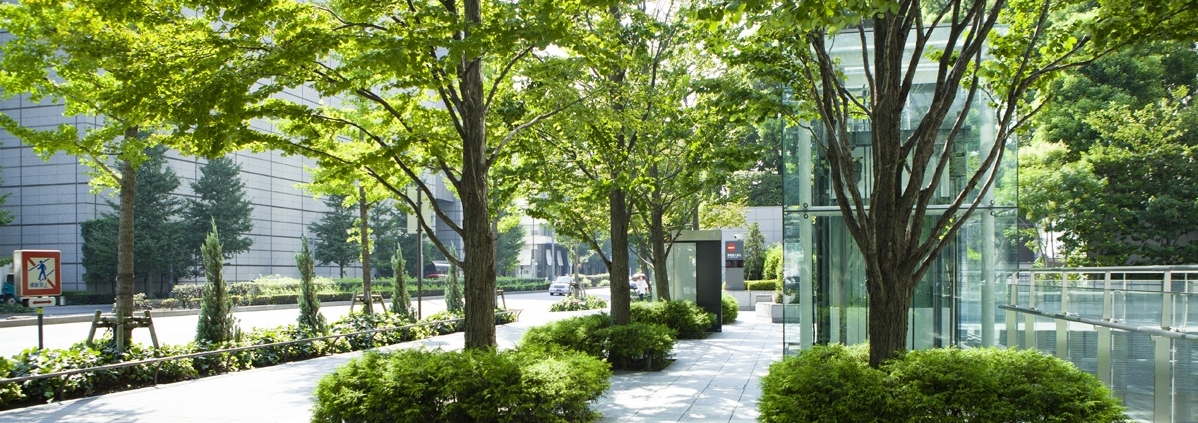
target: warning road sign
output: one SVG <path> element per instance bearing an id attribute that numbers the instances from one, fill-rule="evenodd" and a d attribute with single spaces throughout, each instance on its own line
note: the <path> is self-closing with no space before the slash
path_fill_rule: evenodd
<path id="1" fill-rule="evenodd" d="M 19 263 L 21 271 L 17 272 L 17 277 L 21 279 L 16 282 L 17 296 L 22 297 L 45 296 L 54 296 L 61 295 L 61 252 L 56 250 L 15 250 L 14 255 L 14 263 Z"/>

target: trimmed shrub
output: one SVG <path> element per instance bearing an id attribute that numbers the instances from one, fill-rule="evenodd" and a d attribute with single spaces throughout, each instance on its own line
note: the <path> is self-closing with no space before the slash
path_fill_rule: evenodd
<path id="1" fill-rule="evenodd" d="M 883 365 L 883 370 L 889 373 L 887 384 L 892 396 L 895 410 L 917 421 L 970 421 L 1111 422 L 1126 420 L 1123 408 L 1104 385 L 1092 375 L 1078 369 L 1071 363 L 1035 350 L 997 349 L 992 348 L 964 350 L 953 347 L 909 352 L 903 358 Z"/>
<path id="2" fill-rule="evenodd" d="M 0 314 L 11 314 L 28 313 L 35 312 L 36 309 L 22 305 L 20 302 L 8 303 L 4 302 L 0 302 Z"/>
<path id="3" fill-rule="evenodd" d="M 677 338 L 676 331 L 660 324 L 637 323 L 631 323 L 627 325 L 619 325 L 601 329 L 595 332 L 596 336 L 605 341 L 606 346 L 605 351 L 607 361 L 611 363 L 613 368 L 622 369 L 632 369 L 659 370 L 668 364 L 668 359 Z"/>
<path id="4" fill-rule="evenodd" d="M 607 307 L 607 302 L 599 297 L 587 295 L 582 298 L 576 298 L 572 295 L 568 295 L 562 299 L 550 305 L 550 312 L 571 311 L 602 309 Z"/>
<path id="5" fill-rule="evenodd" d="M 729 324 L 733 322 L 737 319 L 739 310 L 739 305 L 736 299 L 731 294 L 724 293 L 721 300 L 722 316 L 721 324 Z"/>
<path id="6" fill-rule="evenodd" d="M 746 290 L 757 291 L 772 291 L 776 290 L 778 282 L 777 280 L 770 279 L 768 280 L 755 280 L 745 281 Z"/>
<path id="7" fill-rule="evenodd" d="M 868 349 L 857 346 L 848 349 L 841 344 L 819 345 L 770 365 L 768 374 L 761 379 L 762 392 L 758 405 L 761 422 L 876 422 L 903 421 L 884 418 L 884 414 L 887 409 L 887 393 L 884 386 L 884 373 L 868 366 Z"/>
<path id="8" fill-rule="evenodd" d="M 596 332 L 612 325 L 611 317 L 605 313 L 563 319 L 543 325 L 529 328 L 525 333 L 520 343 L 521 348 L 546 348 L 553 346 L 583 352 L 595 357 L 605 358 L 603 338 Z"/>
<path id="9" fill-rule="evenodd" d="M 666 365 L 676 339 L 676 331 L 660 324 L 636 323 L 620 326 L 613 326 L 610 316 L 605 313 L 576 317 L 529 328 L 520 342 L 520 348 L 525 350 L 550 351 L 561 348 L 577 351 L 598 358 L 607 360 L 615 369 L 647 369 L 658 370 Z"/>
<path id="10" fill-rule="evenodd" d="M 631 304 L 631 321 L 636 322 L 664 324 L 677 332 L 678 337 L 684 339 L 699 339 L 706 336 L 706 330 L 712 326 L 715 320 L 714 314 L 705 311 L 692 302 L 684 300 L 676 300 L 672 301 L 661 301 L 649 303 L 637 302 Z"/>
<path id="11" fill-rule="evenodd" d="M 94 293 L 78 291 L 64 291 L 61 296 L 65 297 L 66 304 L 73 305 L 98 305 L 113 304 L 115 301 L 115 295 L 110 293 Z"/>
<path id="12" fill-rule="evenodd" d="M 819 346 L 771 365 L 768 375 L 762 379 L 762 396 L 758 404 L 762 422 L 849 421 L 872 422 L 956 422 L 965 421 L 994 422 L 1126 422 L 1122 406 L 1096 378 L 1065 361 L 1034 350 L 946 348 L 908 352 L 874 370 L 868 367 L 868 346 L 864 344 L 847 348 L 839 345 Z"/>
<path id="13" fill-rule="evenodd" d="M 589 409 L 589 401 L 596 399 L 609 387 L 610 372 L 604 363 L 577 352 L 561 351 L 537 351 L 501 352 L 472 350 L 454 351 L 401 350 L 389 353 L 368 352 L 362 357 L 351 361 L 320 381 L 316 389 L 312 422 L 377 421 L 418 422 L 440 421 L 471 422 L 575 421 L 592 419 L 596 414 Z"/>

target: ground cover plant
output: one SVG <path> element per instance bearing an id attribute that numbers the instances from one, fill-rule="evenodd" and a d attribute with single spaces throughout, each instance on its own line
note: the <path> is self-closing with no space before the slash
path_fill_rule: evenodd
<path id="1" fill-rule="evenodd" d="M 818 346 L 772 364 L 768 374 L 761 379 L 762 393 L 758 406 L 762 422 L 974 422 L 1121 422 L 1127 419 L 1120 404 L 1095 377 L 1058 358 L 1033 350 L 944 348 L 906 352 L 876 369 L 869 367 L 868 344 L 850 347 L 840 345 Z"/>
<path id="2" fill-rule="evenodd" d="M 609 362 L 615 370 L 661 370 L 669 364 L 672 350 L 677 338 L 675 330 L 661 324 L 636 322 L 625 325 L 613 325 L 611 316 L 605 313 L 564 319 L 528 329 L 520 342 L 520 348 L 528 350 L 552 350 L 560 348 L 581 352 Z"/>
<path id="3" fill-rule="evenodd" d="M 722 309 L 721 324 L 729 324 L 733 322 L 737 319 L 739 310 L 739 304 L 735 298 L 730 294 L 724 293 L 721 299 L 721 307 Z"/>
<path id="4" fill-rule="evenodd" d="M 514 350 L 498 352 L 493 350 L 435 351 L 419 349 L 388 352 L 371 352 L 342 366 L 334 373 L 324 377 L 316 388 L 312 422 L 384 421 L 403 422 L 565 422 L 590 421 L 598 416 L 591 408 L 589 404 L 610 387 L 611 370 L 606 362 L 580 352 L 565 350 Z"/>
<path id="5" fill-rule="evenodd" d="M 421 326 L 407 326 L 415 322 L 393 315 L 352 313 L 330 325 L 332 335 L 343 335 L 360 331 L 393 329 L 368 335 L 341 336 L 332 339 L 271 346 L 236 352 L 223 352 L 206 356 L 164 361 L 159 364 L 141 364 L 110 370 L 0 384 L 0 409 L 8 409 L 137 388 L 213 375 L 274 365 L 328 355 L 416 340 L 462 330 L 460 321 L 444 320 L 461 318 L 450 314 L 436 313 L 424 319 Z M 292 324 L 271 328 L 260 328 L 246 332 L 237 340 L 217 343 L 205 342 L 192 342 L 185 345 L 165 345 L 156 350 L 146 345 L 135 343 L 123 354 L 119 354 L 110 335 L 100 338 L 91 345 L 79 343 L 65 349 L 28 349 L 10 358 L 0 357 L 0 378 L 14 378 L 90 368 L 100 366 L 249 346 L 257 346 L 310 338 L 310 332 Z M 510 323 L 515 320 L 516 313 L 497 311 L 496 324 Z"/>
<path id="6" fill-rule="evenodd" d="M 607 308 L 607 302 L 601 298 L 596 296 L 586 295 L 581 298 L 574 297 L 573 295 L 567 295 L 562 299 L 550 305 L 550 312 L 567 311 L 572 311 L 602 309 Z"/>
<path id="7" fill-rule="evenodd" d="M 704 310 L 692 302 L 683 300 L 676 300 L 672 301 L 638 302 L 631 305 L 631 322 L 658 323 L 663 324 L 677 332 L 678 338 L 685 339 L 699 339 L 705 337 L 707 329 L 711 327 L 715 321 L 715 315 Z"/>

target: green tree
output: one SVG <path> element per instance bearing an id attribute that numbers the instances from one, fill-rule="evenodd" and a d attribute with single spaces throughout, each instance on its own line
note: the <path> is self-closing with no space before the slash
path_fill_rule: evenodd
<path id="1" fill-rule="evenodd" d="M 174 194 L 181 182 L 167 162 L 165 145 L 148 148 L 145 154 L 146 159 L 138 168 L 135 175 L 134 211 L 134 230 L 137 235 L 133 243 L 135 276 L 143 282 L 143 292 L 152 293 L 151 284 L 155 279 L 160 282 L 157 294 L 169 293 L 175 278 L 185 275 L 189 261 L 183 241 L 186 227 L 178 219 L 183 210 L 184 200 Z M 114 205 L 114 209 L 121 210 L 120 205 Z"/>
<path id="2" fill-rule="evenodd" d="M 1191 200 L 1198 192 L 1198 175 L 1191 164 L 1195 159 L 1198 134 L 1190 130 L 1198 120 L 1198 113 L 1191 104 L 1190 87 L 1198 86 L 1198 52 L 1187 42 L 1154 41 L 1102 58 L 1055 81 L 1048 90 L 1058 99 L 1035 117 L 1035 137 L 1020 153 L 1020 211 L 1040 229 L 1035 241 L 1050 239 L 1049 233 L 1058 233 L 1059 248 L 1070 265 L 1087 265 L 1180 264 L 1198 261 L 1198 246 L 1186 241 L 1198 231 L 1198 223 L 1186 217 L 1198 212 L 1198 204 Z M 1052 251 L 1037 243 L 1043 256 Z"/>
<path id="3" fill-rule="evenodd" d="M 462 292 L 461 286 L 458 279 L 458 270 L 455 263 L 451 260 L 449 274 L 447 278 L 447 284 L 444 296 L 447 310 L 453 313 L 457 313 L 462 312 L 464 308 Z"/>
<path id="4" fill-rule="evenodd" d="M 253 222 L 251 218 L 253 207 L 245 192 L 245 185 L 240 176 L 241 166 L 228 157 L 221 157 L 210 160 L 200 168 L 201 177 L 190 185 L 195 197 L 188 200 L 182 219 L 188 228 L 185 239 L 186 247 L 191 257 L 200 258 L 199 250 L 204 241 L 204 235 L 209 222 L 215 220 L 221 239 L 222 249 L 226 259 L 249 250 L 253 243 L 252 239 L 245 235 L 253 229 Z"/>
<path id="5" fill-rule="evenodd" d="M 406 213 L 400 210 L 389 200 L 371 208 L 371 214 L 370 218 L 373 250 L 371 267 L 379 277 L 391 277 L 396 275 L 392 264 L 395 252 L 399 247 L 406 220 Z"/>
<path id="6" fill-rule="evenodd" d="M 744 249 L 744 276 L 745 280 L 760 280 L 767 279 L 764 272 L 766 245 L 765 237 L 761 232 L 758 224 L 755 222 L 750 225 L 743 241 Z"/>
<path id="7" fill-rule="evenodd" d="M 354 262 L 359 256 L 360 250 L 348 241 L 350 231 L 354 229 L 355 218 L 351 209 L 343 205 L 345 196 L 331 195 L 325 199 L 325 204 L 328 210 L 320 220 L 309 225 L 309 230 L 315 237 L 315 260 L 320 266 L 332 263 L 339 265 L 339 276 L 345 277 L 345 267 Z"/>
<path id="8" fill-rule="evenodd" d="M 237 322 L 233 315 L 232 309 L 233 305 L 222 274 L 223 266 L 223 254 L 214 220 L 211 224 L 211 229 L 201 250 L 204 261 L 206 283 L 204 287 L 195 338 L 197 343 L 217 345 L 234 340 L 238 331 Z"/>
<path id="9" fill-rule="evenodd" d="M 520 215 L 516 214 L 509 214 L 500 219 L 498 226 L 499 230 L 499 235 L 496 246 L 496 260 L 497 270 L 499 274 L 512 275 L 519 264 L 519 256 L 525 245 L 525 230 L 520 224 Z"/>
<path id="10" fill-rule="evenodd" d="M 141 292 L 154 292 L 151 283 L 155 279 L 162 283 L 156 290 L 160 293 L 169 292 L 168 282 L 173 283 L 173 276 L 184 276 L 188 262 L 181 240 L 184 235 L 183 227 L 176 219 L 182 209 L 183 201 L 172 193 L 180 184 L 179 179 L 166 163 L 164 147 L 154 147 L 145 152 L 146 161 L 140 165 L 134 176 L 135 186 L 133 208 L 141 211 L 134 215 L 133 228 L 139 236 L 134 240 L 133 250 L 136 255 L 134 262 L 136 279 L 143 282 Z M 120 205 L 109 201 L 109 205 L 114 211 L 80 224 L 84 241 L 82 263 L 85 269 L 85 281 L 95 286 L 105 286 L 115 283 L 117 274 L 119 221 Z"/>
<path id="11" fill-rule="evenodd" d="M 301 251 L 295 255 L 296 264 L 300 274 L 300 287 L 299 308 L 300 312 L 297 322 L 302 332 L 316 336 L 323 336 L 328 334 L 329 330 L 326 319 L 319 310 L 320 304 L 314 281 L 315 276 L 314 261 L 309 246 L 309 239 L 305 236 L 301 236 Z"/>
<path id="12" fill-rule="evenodd" d="M 394 291 L 392 298 L 391 311 L 404 319 L 411 320 L 415 320 L 416 314 L 411 302 L 411 298 L 406 285 L 406 276 L 403 270 L 405 267 L 402 248 L 398 248 L 392 256 L 391 261 L 391 268 L 400 270 L 395 275 L 395 280 Z"/>
<path id="13" fill-rule="evenodd" d="M 465 329 L 466 348 L 494 348 L 495 235 L 490 229 L 495 206 L 508 201 L 492 201 L 492 170 L 509 165 L 517 149 L 514 136 L 555 113 L 527 114 L 513 98 L 519 81 L 512 77 L 575 23 L 576 10 L 602 5 L 572 1 L 543 2 L 535 0 L 410 3 L 389 7 L 355 1 L 334 1 L 327 5 L 267 0 L 242 13 L 220 15 L 222 27 L 236 27 L 241 33 L 255 33 L 256 43 L 238 44 L 246 52 L 239 66 L 230 66 L 231 81 L 223 90 L 244 100 L 247 92 L 269 91 L 289 87 L 310 86 L 322 95 L 342 98 L 338 104 L 316 107 L 277 98 L 247 106 L 242 102 L 217 103 L 209 114 L 194 113 L 194 130 L 216 127 L 209 122 L 240 118 L 239 128 L 250 119 L 266 116 L 281 119 L 281 136 L 263 133 L 227 135 L 220 140 L 263 143 L 285 151 L 315 157 L 320 165 L 347 180 L 373 179 L 410 208 L 416 204 L 403 187 L 414 182 L 426 199 L 433 191 L 419 178 L 427 169 L 436 172 L 462 200 L 462 218 L 453 220 L 438 204 L 432 208 L 443 223 L 463 239 L 465 261 L 433 234 L 429 239 L 452 261 L 464 266 L 467 281 Z M 396 51 L 403 51 L 403 60 L 396 60 Z M 271 79 L 272 84 L 258 84 L 261 79 Z M 255 81 L 237 76 L 254 75 Z"/>
<path id="14" fill-rule="evenodd" d="M 816 2 L 722 2 L 699 15 L 732 18 L 756 29 L 732 51 L 764 80 L 781 83 L 792 89 L 803 111 L 815 113 L 818 138 L 824 141 L 831 186 L 847 228 L 863 257 L 869 301 L 870 365 L 875 367 L 906 348 L 909 310 L 916 285 L 985 199 L 993 184 L 1011 136 L 1034 114 L 1043 98 L 1035 95 L 1047 79 L 1137 39 L 1150 39 L 1156 34 L 1178 34 L 1194 16 L 1190 2 L 1153 2 L 1152 6 L 1078 1 L 1017 2 L 976 0 L 953 0 L 935 3 L 830 1 Z M 955 154 L 937 154 L 965 143 L 962 128 L 971 120 L 966 112 L 984 97 L 994 105 L 995 142 L 976 156 L 943 211 L 928 209 Z M 868 131 L 869 192 L 856 182 L 857 162 L 854 157 L 857 128 L 847 122 L 862 122 Z M 844 60 L 864 60 L 866 72 L 849 82 L 844 77 Z M 926 72 L 919 80 L 937 87 L 931 92 L 913 89 L 917 72 Z M 857 52 L 847 52 L 834 39 L 859 41 Z M 1001 21 L 1007 25 L 1006 31 L 994 31 Z M 918 95 L 918 109 L 909 111 Z"/>

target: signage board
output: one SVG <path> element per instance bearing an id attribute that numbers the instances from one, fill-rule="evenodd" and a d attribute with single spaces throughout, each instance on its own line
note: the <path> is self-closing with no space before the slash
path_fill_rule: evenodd
<path id="1" fill-rule="evenodd" d="M 16 297 L 30 297 L 55 296 L 61 295 L 62 290 L 61 271 L 61 252 L 57 250 L 17 250 L 13 252 L 15 273 L 17 280 L 15 281 Z"/>
<path id="2" fill-rule="evenodd" d="M 725 260 L 744 260 L 743 249 L 744 250 L 743 241 L 737 240 L 735 241 L 725 241 Z"/>

